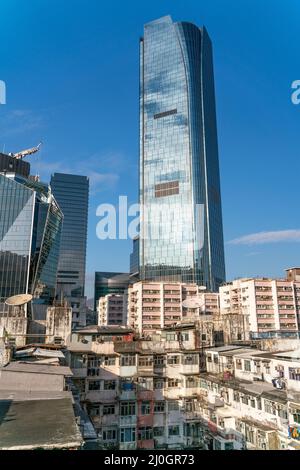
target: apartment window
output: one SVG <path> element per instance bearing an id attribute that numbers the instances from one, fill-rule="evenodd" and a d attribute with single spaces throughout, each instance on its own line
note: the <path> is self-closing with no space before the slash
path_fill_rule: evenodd
<path id="1" fill-rule="evenodd" d="M 100 381 L 89 381 L 89 390 L 93 391 L 94 390 L 100 390 Z"/>
<path id="2" fill-rule="evenodd" d="M 237 402 L 241 401 L 240 400 L 239 392 L 234 391 L 233 396 L 233 400 Z"/>
<path id="3" fill-rule="evenodd" d="M 168 411 L 179 411 L 179 402 L 175 400 L 170 400 L 168 403 Z"/>
<path id="4" fill-rule="evenodd" d="M 140 389 L 151 390 L 153 389 L 153 379 L 151 378 L 139 377 L 138 380 Z"/>
<path id="5" fill-rule="evenodd" d="M 116 381 L 112 380 L 104 380 L 104 390 L 115 390 L 116 388 Z"/>
<path id="6" fill-rule="evenodd" d="M 136 439 L 136 429 L 134 428 L 121 428 L 120 431 L 120 440 L 122 443 L 127 442 L 134 442 Z"/>
<path id="7" fill-rule="evenodd" d="M 202 334 L 201 336 L 201 340 L 204 341 L 206 341 L 206 334 Z"/>
<path id="8" fill-rule="evenodd" d="M 180 430 L 179 426 L 177 425 L 173 426 L 169 426 L 168 428 L 168 431 L 169 437 L 175 436 L 179 436 Z"/>
<path id="9" fill-rule="evenodd" d="M 193 402 L 191 401 L 186 401 L 185 404 L 185 411 L 188 412 L 192 412 L 194 409 Z"/>
<path id="10" fill-rule="evenodd" d="M 179 387 L 180 383 L 180 380 L 176 378 L 169 378 L 168 381 L 168 388 L 175 388 Z"/>
<path id="11" fill-rule="evenodd" d="M 212 362 L 212 358 L 211 354 L 207 354 L 207 362 Z"/>
<path id="12" fill-rule="evenodd" d="M 254 398 L 251 398 L 250 403 L 251 407 L 254 408 L 256 407 L 256 402 Z"/>
<path id="13" fill-rule="evenodd" d="M 162 197 L 179 194 L 179 181 L 172 181 L 168 182 L 162 183 L 155 185 L 155 197 L 157 198 Z"/>
<path id="14" fill-rule="evenodd" d="M 183 364 L 188 365 L 194 365 L 198 364 L 198 356 L 194 354 L 190 355 L 184 355 L 183 360 Z"/>
<path id="15" fill-rule="evenodd" d="M 142 356 L 140 357 L 139 358 L 139 366 L 152 366 L 153 362 L 153 357 L 151 356 Z"/>
<path id="16" fill-rule="evenodd" d="M 131 355 L 127 354 L 129 355 L 122 355 L 121 358 L 121 366 L 135 366 L 136 364 L 136 359 L 135 355 Z"/>
<path id="17" fill-rule="evenodd" d="M 154 389 L 163 389 L 164 387 L 164 381 L 159 379 L 158 380 L 154 379 Z"/>
<path id="18" fill-rule="evenodd" d="M 151 408 L 150 401 L 143 401 L 141 405 L 141 414 L 144 415 L 149 415 L 151 410 Z"/>
<path id="19" fill-rule="evenodd" d="M 296 368 L 293 368 L 289 367 L 289 376 L 290 380 L 294 380 L 299 381 L 300 379 L 300 369 Z"/>
<path id="20" fill-rule="evenodd" d="M 165 402 L 163 401 L 156 401 L 154 405 L 154 412 L 157 413 L 163 413 L 165 410 Z"/>
<path id="21" fill-rule="evenodd" d="M 164 365 L 164 356 L 155 356 L 154 359 L 154 365 L 156 366 L 160 366 Z"/>
<path id="22" fill-rule="evenodd" d="M 294 422 L 300 424 L 300 410 L 295 410 L 295 413 L 294 411 L 293 416 Z"/>
<path id="23" fill-rule="evenodd" d="M 166 336 L 166 340 L 169 341 L 174 341 L 176 340 L 176 336 L 175 333 L 167 333 Z M 168 299 L 168 301 L 170 300 L 172 299 Z"/>
<path id="24" fill-rule="evenodd" d="M 110 405 L 110 404 L 108 405 L 103 405 L 103 415 L 114 415 L 115 413 L 115 405 Z"/>
<path id="25" fill-rule="evenodd" d="M 258 410 L 262 410 L 262 407 L 261 398 L 257 398 L 256 401 Z"/>
<path id="26" fill-rule="evenodd" d="M 241 359 L 237 359 L 236 362 L 236 369 L 237 369 L 241 370 L 242 368 L 242 363 Z"/>
<path id="27" fill-rule="evenodd" d="M 245 395 L 243 395 L 242 398 L 242 403 L 248 405 L 248 397 Z"/>
<path id="28" fill-rule="evenodd" d="M 105 356 L 104 359 L 104 365 L 107 366 L 114 366 L 116 363 L 116 359 L 115 357 Z"/>
<path id="29" fill-rule="evenodd" d="M 276 415 L 276 408 L 274 403 L 268 400 L 265 400 L 264 405 L 265 412 L 266 412 L 270 414 Z"/>
<path id="30" fill-rule="evenodd" d="M 248 360 L 244 360 L 244 370 L 247 371 L 251 372 L 251 362 Z"/>
<path id="31" fill-rule="evenodd" d="M 134 401 L 125 402 L 121 401 L 123 402 L 120 402 L 120 415 L 123 416 L 132 416 L 136 414 L 136 405 Z"/>
<path id="32" fill-rule="evenodd" d="M 179 334 L 180 336 L 181 341 L 189 341 L 189 333 L 181 333 Z"/>
<path id="33" fill-rule="evenodd" d="M 89 408 L 89 415 L 93 417 L 95 416 L 99 416 L 100 414 L 100 410 L 99 405 L 96 405 Z"/>
<path id="34" fill-rule="evenodd" d="M 174 109 L 154 114 L 154 119 L 157 119 L 162 118 L 167 116 L 172 115 L 177 113 L 177 109 L 176 108 Z"/>
<path id="35" fill-rule="evenodd" d="M 194 388 L 198 387 L 198 385 L 199 383 L 197 378 L 192 376 L 193 377 L 187 377 L 186 380 L 186 387 L 189 388 Z"/>
<path id="36" fill-rule="evenodd" d="M 117 437 L 117 433 L 115 429 L 107 429 L 102 432 L 102 437 L 104 441 L 115 441 Z"/>
<path id="37" fill-rule="evenodd" d="M 218 355 L 214 354 L 216 355 L 213 355 L 213 360 L 214 364 L 218 364 L 219 362 L 219 360 Z"/>
<path id="38" fill-rule="evenodd" d="M 100 370 L 101 369 L 95 368 L 88 368 L 87 371 L 87 376 L 99 376 Z"/>
<path id="39" fill-rule="evenodd" d="M 167 360 L 168 364 L 172 365 L 176 365 L 180 364 L 180 356 L 178 355 L 171 355 L 169 356 L 168 356 Z"/>
<path id="40" fill-rule="evenodd" d="M 156 437 L 163 437 L 164 435 L 164 427 L 154 427 L 153 430 L 153 436 Z"/>
<path id="41" fill-rule="evenodd" d="M 138 440 L 148 440 L 153 439 L 153 431 L 152 427 L 141 427 L 143 428 L 139 428 L 138 433 Z"/>
<path id="42" fill-rule="evenodd" d="M 90 368 L 96 368 L 101 366 L 101 358 L 94 357 L 90 357 L 88 358 L 87 367 Z"/>
<path id="43" fill-rule="evenodd" d="M 288 419 L 288 414 L 286 409 L 284 408 L 279 408 L 278 412 L 278 416 L 283 419 Z"/>
<path id="44" fill-rule="evenodd" d="M 226 444 L 226 441 L 224 447 L 225 451 L 228 450 L 234 450 L 234 446 L 232 442 L 227 442 Z"/>
<path id="45" fill-rule="evenodd" d="M 125 377 L 121 379 L 121 389 L 125 391 L 130 391 L 134 390 L 134 383 L 132 377 Z"/>

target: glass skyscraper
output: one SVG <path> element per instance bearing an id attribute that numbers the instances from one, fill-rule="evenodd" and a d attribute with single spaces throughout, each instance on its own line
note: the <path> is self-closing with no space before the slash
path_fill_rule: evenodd
<path id="1" fill-rule="evenodd" d="M 225 279 L 224 250 L 216 122 L 214 82 L 211 42 L 206 29 L 185 22 L 173 23 L 171 17 L 167 16 L 144 25 L 144 36 L 140 41 L 140 180 L 141 234 L 139 244 L 140 278 L 146 280 L 155 280 L 193 282 L 203 285 L 214 292 Z"/>
<path id="2" fill-rule="evenodd" d="M 59 258 L 59 262 L 57 280 L 57 299 L 62 297 L 67 300 L 72 308 L 72 327 L 85 326 L 86 322 L 86 299 L 84 295 L 85 285 L 86 255 L 88 215 L 89 185 L 89 179 L 85 176 L 58 173 L 54 173 L 51 178 L 50 185 L 57 201 L 63 212 L 64 217 Z"/>
<path id="3" fill-rule="evenodd" d="M 89 179 L 85 176 L 58 173 L 54 173 L 51 178 L 50 186 L 57 201 L 64 215 L 64 218 L 59 257 L 58 277 L 57 281 L 58 287 L 58 296 L 62 290 L 65 296 L 74 297 L 84 297 L 87 233 L 88 213 Z"/>
<path id="4" fill-rule="evenodd" d="M 59 248 L 63 215 L 48 185 L 39 182 L 15 173 L 0 173 L 0 297 L 1 311 L 4 311 L 4 303 L 7 298 L 14 295 L 26 293 L 31 293 L 34 299 L 32 303 L 37 303 L 49 305 L 53 302 L 55 295 Z M 11 158 L 7 156 L 7 161 Z"/>

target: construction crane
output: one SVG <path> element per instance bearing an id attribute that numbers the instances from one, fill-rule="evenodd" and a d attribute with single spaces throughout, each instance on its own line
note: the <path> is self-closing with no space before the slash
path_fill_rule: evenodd
<path id="1" fill-rule="evenodd" d="M 32 148 L 21 151 L 17 153 L 10 153 L 9 156 L 11 156 L 14 158 L 19 159 L 23 159 L 25 156 L 34 154 L 34 153 L 38 152 L 42 144 L 42 142 L 40 142 L 37 146 Z"/>

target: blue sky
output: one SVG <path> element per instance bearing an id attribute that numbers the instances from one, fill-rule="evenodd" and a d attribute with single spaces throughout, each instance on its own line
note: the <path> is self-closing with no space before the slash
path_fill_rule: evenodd
<path id="1" fill-rule="evenodd" d="M 300 6 L 298 0 L 201 0 L 147 0 L 141 1 L 57 0 L 1 0 L 0 33 L 0 78 L 7 84 L 7 104 L 0 107 L 0 149 L 9 152 L 33 146 L 42 140 L 44 144 L 41 152 L 31 158 L 33 172 L 38 172 L 44 180 L 49 180 L 51 173 L 57 171 L 85 174 L 91 178 L 91 187 L 87 265 L 87 292 L 90 297 L 94 270 L 128 270 L 131 241 L 99 241 L 96 236 L 96 207 L 102 203 L 117 204 L 119 194 L 128 196 L 130 202 L 136 202 L 138 178 L 138 80 L 139 38 L 143 33 L 143 24 L 169 13 L 175 21 L 185 20 L 206 26 L 213 42 L 217 107 L 219 149 L 227 278 L 256 275 L 281 276 L 286 267 L 300 265 L 299 176 L 299 141 L 300 107 L 291 103 L 291 83 L 300 78 L 299 43 Z M 271 232 L 264 235 L 248 236 L 261 232 Z"/>

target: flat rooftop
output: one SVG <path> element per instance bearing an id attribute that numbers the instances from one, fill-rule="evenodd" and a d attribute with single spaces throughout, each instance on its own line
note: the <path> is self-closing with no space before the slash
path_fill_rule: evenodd
<path id="1" fill-rule="evenodd" d="M 21 450 L 78 448 L 82 443 L 82 438 L 80 432 L 76 423 L 71 398 L 62 398 L 58 399 L 37 400 L 23 401 L 16 401 L 8 399 L 0 399 L 0 450 Z"/>
<path id="2" fill-rule="evenodd" d="M 73 374 L 69 367 L 54 365 L 46 364 L 42 364 L 33 362 L 14 361 L 16 362 L 10 362 L 0 370 L 5 371 L 29 373 L 57 375 L 72 376 Z"/>
<path id="3" fill-rule="evenodd" d="M 121 326 L 116 325 L 106 326 L 91 325 L 86 327 L 76 329 L 72 331 L 73 335 L 74 333 L 83 334 L 109 334 L 107 335 L 114 334 L 126 334 L 133 333 L 133 329 L 127 327 Z"/>

